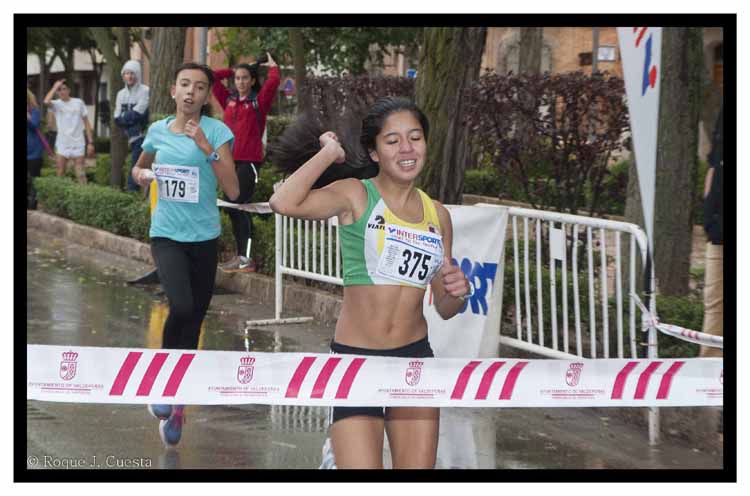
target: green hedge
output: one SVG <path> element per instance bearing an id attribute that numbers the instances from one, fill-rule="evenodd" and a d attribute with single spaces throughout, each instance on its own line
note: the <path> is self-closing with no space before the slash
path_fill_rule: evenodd
<path id="1" fill-rule="evenodd" d="M 514 201 L 527 202 L 525 195 L 518 187 L 515 182 L 504 179 L 495 167 L 487 166 L 479 166 L 481 167 L 466 170 L 464 178 L 464 193 L 505 199 Z M 610 167 L 603 181 L 598 202 L 603 212 L 615 215 L 624 215 L 629 162 L 624 159 Z M 590 188 L 584 192 L 588 203 L 592 194 Z"/>
<path id="2" fill-rule="evenodd" d="M 274 143 L 283 133 L 287 126 L 289 126 L 294 120 L 294 116 L 284 115 L 269 115 L 267 118 L 267 135 L 269 144 Z"/>
<path id="3" fill-rule="evenodd" d="M 97 154 L 96 161 L 96 166 L 93 172 L 89 169 L 87 172 L 87 178 L 96 184 L 104 186 L 110 186 L 111 164 L 111 155 L 108 153 Z M 131 157 L 129 151 L 123 163 L 122 168 L 120 189 L 125 189 L 127 182 L 127 178 L 130 173 L 131 165 Z"/>
<path id="4" fill-rule="evenodd" d="M 140 195 L 126 193 L 104 186 L 93 184 L 81 185 L 66 177 L 39 177 L 35 181 L 40 209 L 48 213 L 69 219 L 77 223 L 105 230 L 120 235 L 146 241 L 150 221 L 149 204 Z"/>
<path id="5" fill-rule="evenodd" d="M 487 168 L 480 168 L 476 169 L 471 169 L 466 171 L 464 179 L 464 193 L 469 194 L 496 197 L 500 194 L 502 187 L 498 173 L 495 169 Z"/>

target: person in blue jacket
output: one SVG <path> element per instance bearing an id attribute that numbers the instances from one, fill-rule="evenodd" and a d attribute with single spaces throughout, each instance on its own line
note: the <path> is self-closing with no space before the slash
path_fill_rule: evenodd
<path id="1" fill-rule="evenodd" d="M 43 145 L 38 131 L 41 124 L 41 112 L 39 106 L 35 97 L 31 91 L 27 89 L 27 208 L 32 209 L 36 209 L 36 193 L 33 184 L 33 178 L 40 176 L 42 161 Z"/>
<path id="2" fill-rule="evenodd" d="M 117 126 L 123 129 L 127 135 L 129 144 L 131 148 L 131 171 L 140 156 L 147 126 L 149 117 L 148 111 L 150 92 L 149 87 L 141 83 L 141 67 L 139 62 L 135 60 L 129 60 L 123 66 L 121 73 L 125 86 L 116 96 L 114 120 Z M 138 185 L 129 173 L 127 184 L 128 191 L 138 191 Z"/>

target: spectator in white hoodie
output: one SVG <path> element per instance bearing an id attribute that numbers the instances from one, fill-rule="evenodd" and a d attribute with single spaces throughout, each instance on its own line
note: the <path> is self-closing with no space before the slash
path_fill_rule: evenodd
<path id="1" fill-rule="evenodd" d="M 126 86 L 119 91 L 116 97 L 114 119 L 116 124 L 126 132 L 131 149 L 131 172 L 128 176 L 128 191 L 138 191 L 138 186 L 132 177 L 132 168 L 137 161 L 142 151 L 141 147 L 145 136 L 145 131 L 148 124 L 149 87 L 141 83 L 141 67 L 139 62 L 135 60 L 129 60 L 123 66 L 121 73 Z"/>

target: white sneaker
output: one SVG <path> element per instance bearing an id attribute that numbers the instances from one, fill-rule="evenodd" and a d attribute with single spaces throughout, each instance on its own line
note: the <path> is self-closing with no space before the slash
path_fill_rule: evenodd
<path id="1" fill-rule="evenodd" d="M 322 450 L 322 462 L 319 469 L 337 469 L 335 462 L 333 450 L 331 445 L 330 438 L 327 438 L 324 443 Z"/>
<path id="2" fill-rule="evenodd" d="M 223 271 L 223 272 L 232 273 L 240 272 L 244 273 L 255 272 L 256 270 L 254 260 L 238 255 L 233 258 L 229 261 L 223 264 L 219 264 L 219 269 Z"/>

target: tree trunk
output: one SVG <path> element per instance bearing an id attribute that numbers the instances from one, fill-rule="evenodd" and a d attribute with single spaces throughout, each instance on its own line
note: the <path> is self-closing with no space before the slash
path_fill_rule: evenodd
<path id="1" fill-rule="evenodd" d="M 174 72 L 184 61 L 186 27 L 154 27 L 153 31 L 152 46 L 152 60 L 159 62 L 153 66 L 150 90 L 150 112 L 155 115 L 162 116 L 173 114 L 175 110 L 173 101 L 170 94 L 170 89 L 174 82 Z"/>
<path id="2" fill-rule="evenodd" d="M 39 81 L 37 95 L 37 100 L 43 113 L 46 113 L 46 105 L 42 104 L 44 97 L 49 89 L 47 86 L 48 71 L 48 67 L 46 63 L 46 53 L 37 53 L 40 68 Z"/>
<path id="3" fill-rule="evenodd" d="M 101 86 L 101 77 L 103 65 L 96 62 L 96 50 L 92 48 L 88 51 L 91 59 L 95 74 L 94 113 L 93 121 L 92 125 L 95 138 L 99 135 L 99 117 L 100 111 L 99 98 L 99 94 Z"/>
<path id="4" fill-rule="evenodd" d="M 61 58 L 64 68 L 64 77 L 71 92 L 74 97 L 80 97 L 76 88 L 75 89 L 74 71 L 75 73 L 74 64 L 74 57 L 75 47 L 71 46 L 67 46 L 65 50 L 65 56 Z"/>
<path id="5" fill-rule="evenodd" d="M 655 268 L 661 294 L 668 295 L 686 295 L 689 291 L 689 277 L 693 222 L 692 200 L 697 178 L 697 161 L 702 71 L 703 65 L 702 32 L 701 28 L 664 28 L 662 66 L 664 72 L 660 99 L 659 144 L 657 154 L 655 210 L 654 224 L 655 238 Z"/>
<path id="6" fill-rule="evenodd" d="M 661 67 L 661 84 L 655 188 L 654 223 L 654 261 L 659 293 L 672 296 L 686 295 L 689 291 L 689 276 L 693 221 L 692 203 L 693 193 L 697 179 L 697 160 L 698 128 L 701 103 L 702 53 L 702 32 L 700 28 L 663 28 Z M 629 221 L 644 225 L 635 167 L 631 166 L 626 207 L 626 216 Z"/>
<path id="7" fill-rule="evenodd" d="M 464 174 L 470 154 L 467 127 L 462 124 L 463 90 L 479 77 L 482 54 L 486 38 L 487 28 L 425 28 L 416 84 L 416 103 L 426 114 L 430 122 L 427 163 L 420 179 L 420 186 L 434 198 L 444 203 L 461 204 Z"/>
<path id="8" fill-rule="evenodd" d="M 117 93 L 124 85 L 121 75 L 122 67 L 129 57 L 129 39 L 127 27 L 106 28 L 102 27 L 92 27 L 91 29 L 99 49 L 102 53 L 109 67 L 110 72 L 109 83 L 109 97 L 111 114 L 110 123 L 110 156 L 111 160 L 110 185 L 115 188 L 122 189 L 123 183 L 122 171 L 124 162 L 127 157 L 128 148 L 127 137 L 124 132 L 114 122 L 114 113 Z M 116 39 L 115 43 L 111 40 L 114 31 Z"/>
<path id="9" fill-rule="evenodd" d="M 304 41 L 302 33 L 302 28 L 289 28 L 289 39 L 292 55 L 295 73 L 296 87 L 298 106 L 298 112 L 302 113 L 311 109 L 311 97 L 308 91 L 306 80 L 306 59 L 304 45 Z"/>
<path id="10" fill-rule="evenodd" d="M 541 71 L 541 63 L 543 32 L 543 27 L 520 27 L 520 34 L 519 61 L 519 73 L 524 73 L 539 74 Z"/>

